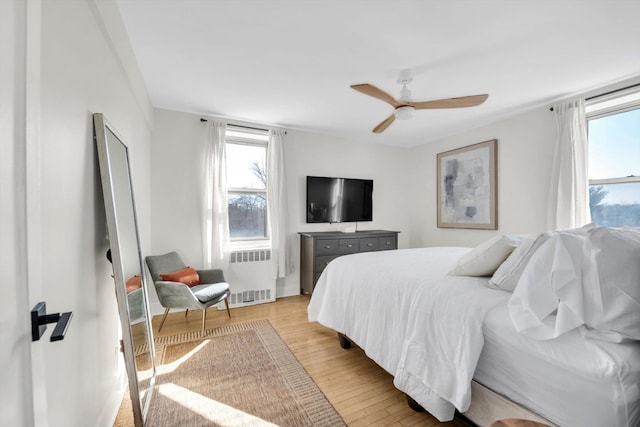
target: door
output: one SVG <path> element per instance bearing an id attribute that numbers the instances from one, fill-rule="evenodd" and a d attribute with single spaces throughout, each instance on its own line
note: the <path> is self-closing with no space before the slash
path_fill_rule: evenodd
<path id="1" fill-rule="evenodd" d="M 2 1 L 0 5 L 0 57 L 14 60 L 4 61 L 0 71 L 0 268 L 3 274 L 0 284 L 0 385 L 0 416 L 4 425 L 27 426 L 35 424 L 33 383 L 31 370 L 32 364 L 29 312 L 27 308 L 29 304 L 28 244 L 26 197 L 26 164 L 27 160 L 26 129 L 26 45 L 27 35 L 26 31 L 27 7 L 26 2 Z"/>
<path id="2" fill-rule="evenodd" d="M 0 267 L 3 278 L 0 283 L 0 418 L 3 425 L 22 426 L 48 426 L 45 375 L 45 345 L 51 343 L 32 343 L 30 311 L 43 293 L 41 262 L 40 172 L 39 163 L 40 82 L 41 2 L 0 1 L 0 57 L 4 58 L 0 73 Z M 47 337 L 52 332 L 49 326 Z"/>

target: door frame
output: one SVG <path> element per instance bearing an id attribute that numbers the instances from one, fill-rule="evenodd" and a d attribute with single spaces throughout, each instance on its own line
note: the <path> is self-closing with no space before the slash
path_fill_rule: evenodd
<path id="1" fill-rule="evenodd" d="M 3 95 L 0 101 L 0 141 L 2 145 L 0 160 L 0 196 L 3 201 L 0 217 L 0 243 L 2 270 L 11 280 L 4 280 L 0 319 L 3 348 L 0 357 L 3 372 L 2 411 L 4 419 L 10 425 L 47 426 L 47 397 L 44 370 L 44 342 L 32 342 L 30 311 L 42 296 L 43 287 L 41 261 L 42 257 L 41 233 L 40 132 L 41 0 L 0 2 L 0 55 L 8 60 L 0 73 L 0 85 Z"/>

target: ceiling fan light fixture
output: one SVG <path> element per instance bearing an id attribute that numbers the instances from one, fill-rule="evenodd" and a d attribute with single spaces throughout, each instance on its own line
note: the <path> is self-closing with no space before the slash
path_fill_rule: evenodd
<path id="1" fill-rule="evenodd" d="M 395 118 L 399 120 L 406 120 L 412 118 L 415 108 L 411 106 L 406 105 L 396 108 L 394 114 L 395 114 Z"/>

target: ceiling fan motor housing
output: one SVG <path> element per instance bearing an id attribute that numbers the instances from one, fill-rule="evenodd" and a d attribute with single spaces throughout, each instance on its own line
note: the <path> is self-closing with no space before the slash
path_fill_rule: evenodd
<path id="1" fill-rule="evenodd" d="M 395 118 L 401 120 L 406 120 L 412 118 L 415 108 L 411 106 L 405 105 L 406 106 L 401 106 L 395 109 Z"/>

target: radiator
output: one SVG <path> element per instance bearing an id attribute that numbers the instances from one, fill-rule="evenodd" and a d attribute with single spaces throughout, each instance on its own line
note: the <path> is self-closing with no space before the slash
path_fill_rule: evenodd
<path id="1" fill-rule="evenodd" d="M 230 263 L 232 264 L 239 263 L 254 262 L 269 261 L 271 257 L 271 250 L 267 249 L 260 250 L 240 251 L 231 252 L 230 256 Z"/>
<path id="2" fill-rule="evenodd" d="M 271 277 L 271 251 L 268 249 L 235 251 L 230 254 L 230 262 L 228 271 L 226 274 L 226 280 L 230 285 L 230 289 L 231 293 L 228 299 L 230 308 L 246 306 L 275 301 L 276 289 L 276 283 L 275 279 Z M 217 308 L 221 310 L 226 309 L 224 303 L 217 304 Z"/>

